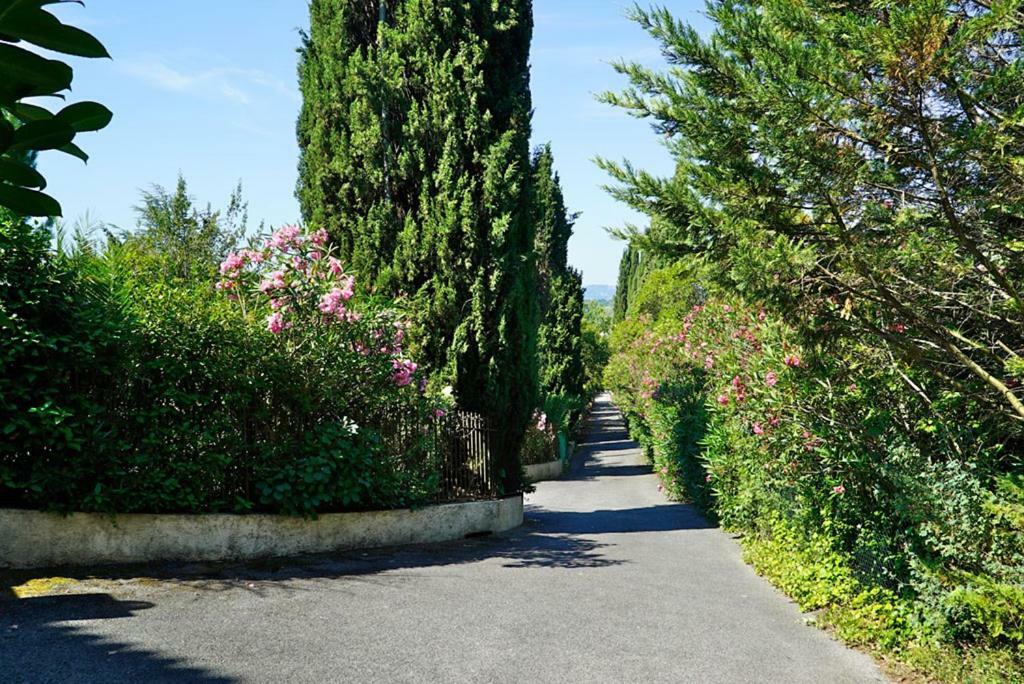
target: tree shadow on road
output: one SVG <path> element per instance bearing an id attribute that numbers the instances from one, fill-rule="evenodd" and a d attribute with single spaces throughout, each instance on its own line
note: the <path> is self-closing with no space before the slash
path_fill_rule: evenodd
<path id="1" fill-rule="evenodd" d="M 0 668 L 5 682 L 19 683 L 50 682 L 177 682 L 184 681 L 214 684 L 227 683 L 234 680 L 185 663 L 180 659 L 90 632 L 88 625 L 74 624 L 86 621 L 94 622 L 116 619 L 130 619 L 136 612 L 152 608 L 154 603 L 142 601 L 123 601 L 102 592 L 27 598 L 0 602 Z M 8 589 L 9 596 L 15 595 Z"/>
<path id="2" fill-rule="evenodd" d="M 535 509 L 528 512 L 528 517 L 537 522 L 539 529 L 547 533 L 561 533 L 575 535 L 611 534 L 706 529 L 715 528 L 694 507 L 686 504 L 667 504 L 655 506 L 629 509 L 598 510 L 587 512 L 569 512 Z"/>

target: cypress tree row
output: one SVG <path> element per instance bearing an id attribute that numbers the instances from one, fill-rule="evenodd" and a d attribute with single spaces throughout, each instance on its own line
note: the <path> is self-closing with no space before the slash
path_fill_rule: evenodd
<path id="1" fill-rule="evenodd" d="M 537 398 L 536 338 L 538 314 L 532 253 L 535 236 L 529 209 L 531 105 L 528 60 L 532 31 L 531 1 L 386 0 L 382 18 L 378 0 L 311 0 L 311 30 L 304 38 L 299 73 L 304 102 L 298 125 L 301 160 L 297 192 L 306 222 L 327 229 L 361 282 L 393 295 L 408 295 L 423 343 L 416 356 L 435 383 L 453 386 L 460 406 L 490 416 L 499 432 L 495 443 L 503 449 L 506 488 L 519 485 L 518 447 Z"/>
<path id="2" fill-rule="evenodd" d="M 635 281 L 639 268 L 640 250 L 628 242 L 620 261 L 617 283 L 613 303 L 613 323 L 618 323 L 624 320 L 628 314 L 632 285 Z"/>
<path id="3" fill-rule="evenodd" d="M 539 337 L 540 388 L 544 394 L 562 394 L 578 397 L 584 394 L 585 376 L 582 360 L 582 324 L 584 305 L 582 278 L 578 272 L 568 266 L 568 244 L 577 215 L 567 213 L 559 178 L 554 169 L 554 161 L 550 144 L 537 149 L 533 159 L 533 198 L 538 289 L 542 316 Z"/>

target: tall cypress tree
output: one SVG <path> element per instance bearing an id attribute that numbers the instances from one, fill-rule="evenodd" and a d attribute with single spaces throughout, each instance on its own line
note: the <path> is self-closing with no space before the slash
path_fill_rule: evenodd
<path id="1" fill-rule="evenodd" d="M 539 338 L 540 388 L 546 394 L 567 394 L 573 396 L 583 396 L 585 377 L 582 361 L 583 288 L 581 274 L 568 266 L 568 245 L 577 215 L 567 212 L 559 177 L 554 170 L 554 159 L 550 145 L 544 145 L 535 152 L 533 160 L 533 218 L 536 231 L 535 246 L 541 317 Z"/>
<path id="2" fill-rule="evenodd" d="M 613 323 L 624 321 L 628 313 L 630 294 L 630 285 L 638 268 L 639 262 L 639 250 L 630 243 L 628 243 L 620 260 L 616 290 L 613 301 Z"/>
<path id="3" fill-rule="evenodd" d="M 423 343 L 416 356 L 438 384 L 452 384 L 461 407 L 490 416 L 496 425 L 508 488 L 518 486 L 517 446 L 536 401 L 536 294 L 532 259 L 534 232 L 529 207 L 531 105 L 528 60 L 532 29 L 531 1 L 399 0 L 373 0 L 311 0 L 311 31 L 304 37 L 299 72 L 304 102 L 297 129 L 301 152 L 298 193 L 305 221 L 328 230 L 361 280 L 393 295 L 408 294 Z"/>

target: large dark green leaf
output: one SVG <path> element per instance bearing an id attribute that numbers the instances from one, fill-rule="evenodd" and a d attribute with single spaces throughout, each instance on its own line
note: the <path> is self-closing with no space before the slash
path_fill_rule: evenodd
<path id="1" fill-rule="evenodd" d="M 51 197 L 38 191 L 19 187 L 0 182 L 0 206 L 6 207 L 18 214 L 29 216 L 45 217 L 52 216 L 61 216 L 62 212 L 59 203 Z"/>
<path id="2" fill-rule="evenodd" d="M 11 151 L 36 151 L 58 149 L 71 143 L 75 136 L 75 131 L 66 123 L 57 119 L 28 122 L 15 130 L 14 141 L 10 148 Z"/>
<path id="3" fill-rule="evenodd" d="M 54 115 L 48 110 L 40 106 L 28 104 L 23 102 L 19 102 L 13 107 L 12 112 L 18 119 L 24 122 L 53 118 Z"/>
<path id="4" fill-rule="evenodd" d="M 50 60 L 16 46 L 0 43 L 0 102 L 13 102 L 25 97 L 55 94 L 70 88 L 73 77 L 73 70 L 65 63 L 55 60 Z"/>
<path id="5" fill-rule="evenodd" d="M 57 148 L 57 150 L 77 158 L 87 163 L 90 157 L 79 147 L 73 143 L 68 143 L 70 144 Z"/>
<path id="6" fill-rule="evenodd" d="M 24 3 L 0 16 L 0 33 L 18 38 L 48 49 L 67 54 L 91 58 L 110 57 L 109 53 L 97 39 L 83 30 L 63 24 L 53 15 L 32 3 Z"/>
<path id="7" fill-rule="evenodd" d="M 13 184 L 25 187 L 43 189 L 46 187 L 46 182 L 44 177 L 32 167 L 26 164 L 4 157 L 0 157 L 0 181 L 7 181 Z"/>
<path id="8" fill-rule="evenodd" d="M 65 122 L 76 132 L 82 132 L 97 131 L 107 126 L 112 119 L 113 115 L 109 109 L 99 103 L 87 101 L 73 104 L 61 110 L 56 116 L 61 121 Z"/>
<path id="9" fill-rule="evenodd" d="M 13 142 L 14 134 L 14 126 L 1 115 L 0 116 L 0 153 L 6 151 Z"/>

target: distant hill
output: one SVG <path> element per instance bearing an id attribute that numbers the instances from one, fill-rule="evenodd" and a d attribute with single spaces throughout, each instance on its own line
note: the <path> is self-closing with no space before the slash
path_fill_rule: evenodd
<path id="1" fill-rule="evenodd" d="M 588 285 L 584 288 L 586 301 L 611 301 L 614 297 L 615 291 L 615 287 L 610 285 Z"/>

